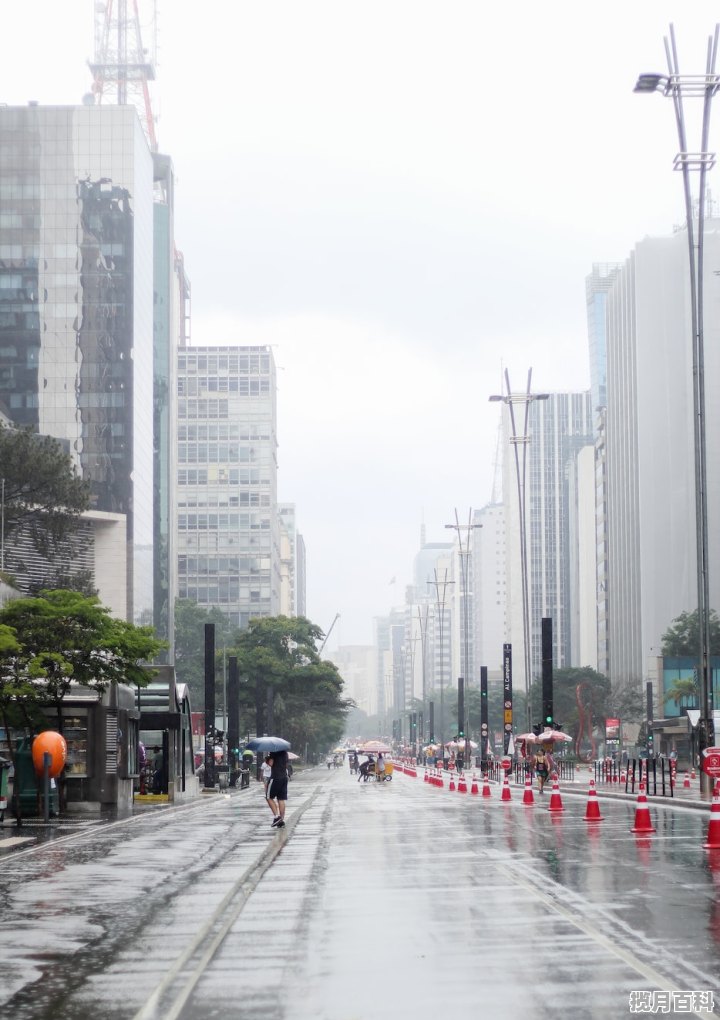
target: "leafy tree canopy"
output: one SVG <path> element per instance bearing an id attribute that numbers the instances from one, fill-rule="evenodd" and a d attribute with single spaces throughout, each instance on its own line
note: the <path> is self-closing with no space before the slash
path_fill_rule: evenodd
<path id="1" fill-rule="evenodd" d="M 671 624 L 662 636 L 662 642 L 661 651 L 664 656 L 689 656 L 697 659 L 699 647 L 699 626 L 698 613 L 697 609 L 691 612 L 682 612 Z M 710 610 L 709 616 L 710 636 L 710 650 L 712 655 L 720 655 L 720 619 L 715 610 Z"/>
<path id="2" fill-rule="evenodd" d="M 692 708 L 698 706 L 699 690 L 697 680 L 690 678 L 679 678 L 674 681 L 672 686 L 668 691 L 665 697 L 665 702 L 672 701 L 678 708 L 682 706 Z"/>
<path id="3" fill-rule="evenodd" d="M 313 751 L 320 751 L 341 737 L 345 727 L 345 718 L 351 702 L 342 697 L 343 682 L 335 664 L 320 659 L 316 645 L 323 635 L 322 629 L 305 618 L 279 616 L 252 620 L 246 630 L 239 633 L 235 646 L 228 654 L 237 656 L 241 682 L 241 707 L 246 729 L 253 729 L 258 733 L 277 731 L 301 749 L 306 743 Z"/>
<path id="4" fill-rule="evenodd" d="M 0 647 L 2 681 L 7 691 L 17 693 L 19 688 L 31 700 L 59 704 L 73 682 L 103 691 L 114 681 L 144 686 L 152 679 L 152 668 L 147 665 L 163 647 L 150 627 L 137 627 L 126 621 L 113 618 L 97 597 L 66 590 L 50 590 L 37 597 L 11 600 L 0 611 L 0 621 L 7 647 Z"/>
<path id="5" fill-rule="evenodd" d="M 0 424 L 0 461 L 4 483 L 4 513 L 6 538 L 19 528 L 28 529 L 38 550 L 46 554 L 53 544 L 65 538 L 73 529 L 75 518 L 89 507 L 90 485 L 75 474 L 72 460 L 56 439 L 46 436 L 39 436 L 30 429 L 13 429 Z"/>

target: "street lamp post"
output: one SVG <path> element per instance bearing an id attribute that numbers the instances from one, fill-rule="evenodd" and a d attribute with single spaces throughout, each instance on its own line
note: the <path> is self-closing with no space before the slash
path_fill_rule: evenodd
<path id="1" fill-rule="evenodd" d="M 708 38 L 705 74 L 699 75 L 680 75 L 674 28 L 671 23 L 668 37 L 663 38 L 669 74 L 641 74 L 633 91 L 641 93 L 657 92 L 673 100 L 680 151 L 674 158 L 674 169 L 682 172 L 688 245 L 691 307 L 695 488 L 700 709 L 701 715 L 698 733 L 700 752 L 713 744 L 713 700 L 710 640 L 710 599 L 709 590 L 704 352 L 704 246 L 707 172 L 715 166 L 715 153 L 708 151 L 711 104 L 720 87 L 720 76 L 715 72 L 720 26 L 716 24 L 713 36 Z M 703 106 L 700 151 L 688 152 L 683 97 L 703 99 Z M 690 171 L 699 172 L 699 185 L 696 240 Z M 711 792 L 711 779 L 701 772 L 703 792 Z"/>
<path id="2" fill-rule="evenodd" d="M 438 571 L 434 568 L 434 580 L 427 583 L 434 587 L 439 631 L 440 687 L 440 743 L 444 749 L 444 663 L 443 656 L 444 616 L 446 603 L 447 589 L 453 582 L 447 577 L 447 568 L 445 568 L 443 579 L 438 578 Z"/>
<path id="3" fill-rule="evenodd" d="M 528 428 L 530 405 L 535 400 L 548 400 L 549 393 L 531 393 L 532 367 L 528 371 L 526 391 L 522 393 L 512 393 L 508 369 L 505 370 L 506 393 L 489 397 L 489 401 L 501 401 L 507 405 L 509 411 L 511 428 L 510 442 L 513 447 L 516 474 L 520 538 L 521 583 L 523 634 L 527 732 L 531 731 L 531 715 L 529 691 L 531 663 L 529 588 L 527 546 L 526 491 L 527 459 L 527 449 L 530 439 Z M 524 405 L 523 429 L 520 434 L 517 429 L 514 407 L 515 403 Z"/>
<path id="4" fill-rule="evenodd" d="M 422 701 L 423 705 L 422 728 L 421 741 L 425 744 L 425 728 L 427 724 L 427 710 L 426 667 L 426 647 L 429 607 L 426 602 L 423 607 L 424 611 L 424 619 L 421 611 L 421 607 L 417 605 L 418 622 L 420 633 L 421 667 L 422 675 Z"/>
<path id="5" fill-rule="evenodd" d="M 458 538 L 462 586 L 463 614 L 463 674 L 466 691 L 469 687 L 470 682 L 469 667 L 469 622 L 468 607 L 469 597 L 468 582 L 470 539 L 472 531 L 482 527 L 482 524 L 472 524 L 472 508 L 469 509 L 468 522 L 465 526 L 460 524 L 457 510 L 455 507 L 455 524 L 445 524 L 445 527 L 456 531 Z M 465 739 L 465 762 L 469 762 L 469 735 L 465 717 L 460 722 Z"/>

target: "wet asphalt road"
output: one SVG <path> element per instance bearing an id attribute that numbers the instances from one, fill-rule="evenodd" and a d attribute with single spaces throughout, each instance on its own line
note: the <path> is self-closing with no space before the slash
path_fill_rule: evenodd
<path id="1" fill-rule="evenodd" d="M 286 829 L 275 833 L 258 783 L 248 791 L 205 797 L 193 806 L 157 810 L 117 824 L 88 827 L 44 845 L 0 857 L 0 1015 L 19 1020 L 163 1020 L 222 1017 L 279 1020 L 402 1020 L 470 1013 L 491 1020 L 541 1015 L 582 1020 L 629 1018 L 631 991 L 711 991 L 720 1007 L 720 851 L 703 851 L 710 813 L 650 804 L 656 833 L 640 837 L 631 833 L 636 803 L 601 799 L 603 822 L 585 822 L 586 797 L 565 796 L 562 816 L 548 813 L 549 792 L 526 807 L 516 787 L 511 804 L 501 803 L 496 785 L 491 799 L 448 792 L 396 772 L 392 784 L 359 783 L 346 770 L 316 769 L 296 776 L 291 784 Z M 710 1016 L 676 996 L 668 1000 L 683 1008 L 655 1011 L 666 1016 Z"/>

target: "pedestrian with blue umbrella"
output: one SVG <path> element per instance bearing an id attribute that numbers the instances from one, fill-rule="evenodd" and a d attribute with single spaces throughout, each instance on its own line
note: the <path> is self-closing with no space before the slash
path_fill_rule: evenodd
<path id="1" fill-rule="evenodd" d="M 274 737 L 258 737 L 248 742 L 248 748 L 270 754 L 270 780 L 267 791 L 267 799 L 274 816 L 271 826 L 277 828 L 281 828 L 285 826 L 284 818 L 287 798 L 288 782 L 288 752 L 291 746 L 289 742 L 282 738 Z"/>

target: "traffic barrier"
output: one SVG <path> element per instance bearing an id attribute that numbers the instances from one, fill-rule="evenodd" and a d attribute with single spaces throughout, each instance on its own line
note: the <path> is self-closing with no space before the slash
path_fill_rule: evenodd
<path id="1" fill-rule="evenodd" d="M 646 796 L 644 783 L 640 783 L 634 825 L 631 831 L 637 833 L 647 833 L 656 831 L 652 824 L 651 818 Z"/>
<path id="2" fill-rule="evenodd" d="M 482 796 L 488 798 L 492 796 L 490 787 L 489 782 L 489 778 L 488 773 L 485 773 L 484 776 L 482 792 Z"/>
<path id="3" fill-rule="evenodd" d="M 454 772 L 451 771 L 450 774 L 449 787 L 449 791 L 453 792 L 456 790 L 455 777 Z"/>
<path id="4" fill-rule="evenodd" d="M 683 789 L 690 789 L 691 787 L 690 776 L 688 771 L 686 769 L 683 781 Z"/>
<path id="5" fill-rule="evenodd" d="M 716 784 L 714 789 L 710 820 L 708 827 L 707 840 L 703 845 L 703 849 L 720 849 L 720 782 Z"/>
<path id="6" fill-rule="evenodd" d="M 559 790 L 559 783 L 557 773 L 553 772 L 552 777 L 552 788 L 549 806 L 548 810 L 551 812 L 560 812 L 564 811 L 564 808 Z"/>
<path id="7" fill-rule="evenodd" d="M 507 802 L 511 800 L 511 790 L 510 790 L 508 774 L 506 772 L 504 777 L 501 797 L 501 801 Z"/>
<path id="8" fill-rule="evenodd" d="M 467 793 L 467 785 L 465 776 L 463 772 L 459 774 L 457 789 L 459 793 Z"/>
<path id="9" fill-rule="evenodd" d="M 534 805 L 534 799 L 531 776 L 528 774 L 525 780 L 525 786 L 523 796 L 522 803 L 530 806 Z"/>
<path id="10" fill-rule="evenodd" d="M 597 797 L 594 780 L 590 779 L 588 799 L 585 816 L 585 820 L 589 822 L 599 821 L 604 818 L 600 813 L 599 803 Z"/>
<path id="11" fill-rule="evenodd" d="M 479 793 L 478 783 L 477 782 L 477 778 L 473 772 L 472 777 L 470 792 L 471 794 L 476 795 Z"/>

